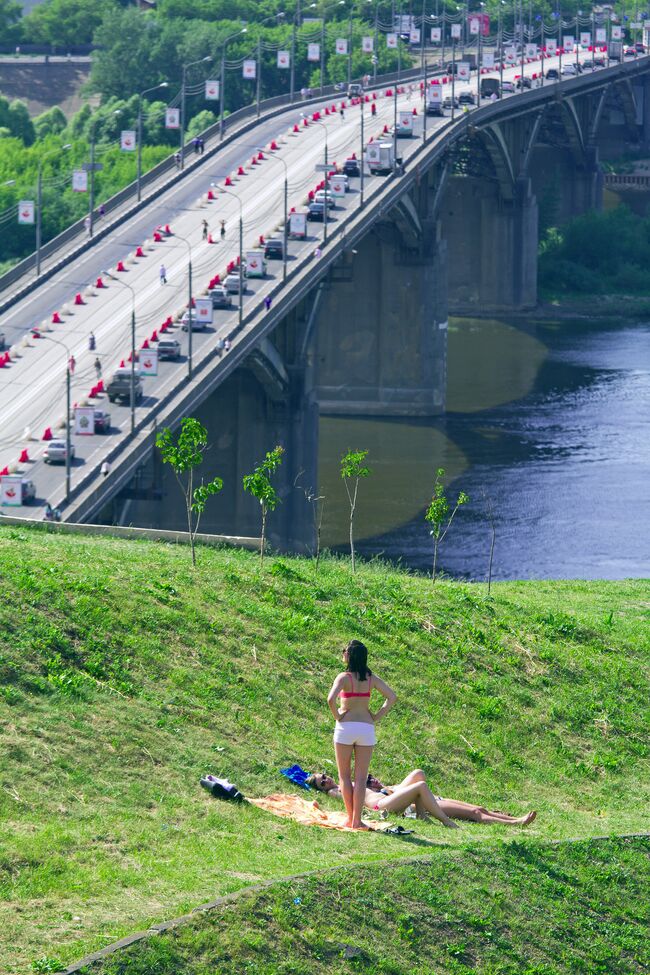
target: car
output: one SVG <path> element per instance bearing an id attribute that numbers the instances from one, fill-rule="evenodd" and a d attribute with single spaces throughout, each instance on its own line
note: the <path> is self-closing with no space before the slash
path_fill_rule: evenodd
<path id="1" fill-rule="evenodd" d="M 472 91 L 464 91 L 459 95 L 458 100 L 460 106 L 466 105 L 469 106 L 469 105 L 474 106 L 475 102 L 475 97 Z"/>
<path id="2" fill-rule="evenodd" d="M 504 80 L 501 87 L 502 94 L 512 94 L 516 92 L 515 83 L 512 81 Z"/>
<path id="3" fill-rule="evenodd" d="M 322 203 L 324 206 L 326 199 L 327 199 L 327 206 L 329 210 L 336 209 L 336 202 L 331 193 L 327 193 L 327 197 L 324 190 L 320 190 L 315 193 L 314 200 L 315 203 Z"/>
<path id="4" fill-rule="evenodd" d="M 67 447 L 66 440 L 58 439 L 53 439 L 48 443 L 43 456 L 45 463 L 65 463 L 67 456 Z M 74 444 L 70 444 L 70 460 L 74 459 L 75 455 L 75 449 Z"/>
<path id="5" fill-rule="evenodd" d="M 596 66 L 593 60 L 587 60 L 582 63 L 582 72 L 590 72 L 596 70 Z"/>
<path id="6" fill-rule="evenodd" d="M 212 300 L 212 305 L 213 309 L 222 309 L 232 307 L 232 300 L 226 288 L 222 285 L 216 285 L 209 293 Z"/>
<path id="7" fill-rule="evenodd" d="M 277 259 L 282 260 L 284 257 L 284 242 L 282 238 L 268 238 L 264 245 L 264 258 L 270 260 Z"/>
<path id="8" fill-rule="evenodd" d="M 106 389 L 109 400 L 112 403 L 121 400 L 129 402 L 131 394 L 131 368 L 117 369 L 110 379 Z M 143 387 L 141 378 L 138 370 L 136 369 L 134 377 L 134 385 L 135 401 L 138 402 L 142 399 L 143 393 Z"/>
<path id="9" fill-rule="evenodd" d="M 313 202 L 308 205 L 307 220 L 310 221 L 324 221 L 325 207 L 324 203 L 317 202 Z"/>
<path id="10" fill-rule="evenodd" d="M 532 89 L 532 81 L 530 78 L 523 76 L 525 77 L 517 79 L 515 86 L 517 90 L 526 89 Z"/>
<path id="11" fill-rule="evenodd" d="M 569 63 L 563 65 L 561 72 L 561 76 L 569 76 L 573 77 L 577 76 L 577 69 L 574 63 Z"/>
<path id="12" fill-rule="evenodd" d="M 638 53 L 634 47 L 627 47 L 624 51 L 624 58 L 631 59 L 638 57 Z"/>
<path id="13" fill-rule="evenodd" d="M 94 409 L 94 428 L 96 433 L 106 433 L 110 430 L 111 424 L 111 417 L 109 413 L 101 409 Z"/>
<path id="14" fill-rule="evenodd" d="M 343 174 L 349 177 L 359 177 L 360 175 L 359 161 L 356 159 L 349 158 L 351 159 L 346 159 L 343 165 Z"/>
<path id="15" fill-rule="evenodd" d="M 192 331 L 201 331 L 205 330 L 206 324 L 203 320 L 199 320 L 196 316 L 196 314 L 193 310 L 192 317 Z M 180 321 L 182 330 L 184 331 L 188 331 L 189 323 L 189 309 L 183 313 Z"/>
<path id="16" fill-rule="evenodd" d="M 641 42 L 637 41 L 634 46 L 637 53 L 641 54 L 645 54 L 646 50 L 645 44 Z"/>
<path id="17" fill-rule="evenodd" d="M 347 94 L 349 98 L 356 97 L 361 97 L 364 93 L 364 89 L 362 83 L 349 83 L 347 90 Z"/>
<path id="18" fill-rule="evenodd" d="M 459 102 L 458 97 L 453 97 L 453 101 L 451 96 L 447 95 L 443 100 L 442 105 L 443 109 L 450 110 L 452 107 L 457 108 L 459 107 Z"/>
<path id="19" fill-rule="evenodd" d="M 167 339 L 159 339 L 158 346 L 158 356 L 160 361 L 169 360 L 178 360 L 181 353 L 181 347 L 179 341 L 173 338 L 169 338 Z"/>
<path id="20" fill-rule="evenodd" d="M 224 286 L 228 294 L 239 294 L 240 288 L 240 278 L 239 271 L 227 275 L 224 281 Z M 246 290 L 245 276 L 242 276 L 241 285 L 242 293 Z"/>
<path id="21" fill-rule="evenodd" d="M 601 68 L 606 66 L 606 59 L 602 57 L 594 57 L 593 59 L 593 63 L 595 67 L 597 67 Z"/>
<path id="22" fill-rule="evenodd" d="M 560 76 L 557 68 L 551 68 L 546 71 L 545 76 L 547 80 L 552 81 L 558 81 Z"/>

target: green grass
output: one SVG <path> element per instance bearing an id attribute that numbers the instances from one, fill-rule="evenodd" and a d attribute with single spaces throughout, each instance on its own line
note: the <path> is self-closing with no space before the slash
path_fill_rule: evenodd
<path id="1" fill-rule="evenodd" d="M 419 822 L 412 842 L 373 835 L 328 833 L 213 800 L 197 786 L 204 771 L 227 774 L 250 796 L 285 788 L 277 768 L 294 760 L 311 769 L 332 768 L 331 721 L 324 698 L 340 665 L 340 648 L 353 636 L 371 646 L 371 664 L 399 692 L 398 704 L 380 730 L 374 770 L 388 781 L 417 766 L 425 769 L 436 792 L 519 811 L 535 806 L 540 816 L 525 836 L 547 856 L 571 855 L 541 849 L 548 840 L 640 832 L 647 828 L 650 641 L 650 586 L 645 581 L 500 583 L 487 600 L 484 586 L 431 582 L 373 562 L 352 576 L 346 561 L 325 560 L 318 575 L 306 559 L 271 559 L 261 575 L 254 554 L 201 548 L 196 572 L 184 547 L 49 533 L 0 527 L 0 560 L 4 598 L 0 615 L 0 954 L 11 975 L 47 970 L 218 896 L 256 882 L 323 866 L 347 866 L 432 852 L 432 864 L 460 864 L 479 858 L 507 858 L 521 832 L 467 825 L 455 832 Z M 630 883 L 643 883 L 642 875 L 630 867 Z M 329 880 L 314 896 L 326 900 Z M 459 921 L 458 943 L 469 936 Z M 458 961 L 445 953 L 449 972 Z"/>

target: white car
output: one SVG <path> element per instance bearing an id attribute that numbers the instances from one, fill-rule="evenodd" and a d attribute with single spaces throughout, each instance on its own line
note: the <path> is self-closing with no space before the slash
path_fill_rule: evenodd
<path id="1" fill-rule="evenodd" d="M 65 440 L 57 439 L 53 439 L 48 444 L 44 453 L 44 463 L 66 463 L 67 447 Z M 75 455 L 75 448 L 73 443 L 70 447 L 70 460 L 74 459 Z"/>
<path id="2" fill-rule="evenodd" d="M 564 76 L 576 76 L 578 72 L 576 67 L 574 63 L 571 63 L 563 65 L 561 73 Z"/>
<path id="3" fill-rule="evenodd" d="M 239 294 L 240 286 L 240 282 L 239 269 L 237 271 L 227 275 L 224 281 L 224 287 L 229 294 Z M 241 285 L 242 291 L 246 291 L 246 279 L 245 274 L 242 277 Z"/>
<path id="4" fill-rule="evenodd" d="M 324 190 L 320 190 L 315 193 L 313 202 L 318 203 L 325 204 L 326 200 L 326 195 Z M 327 192 L 327 205 L 328 209 L 334 209 L 336 205 L 335 201 L 331 193 Z"/>

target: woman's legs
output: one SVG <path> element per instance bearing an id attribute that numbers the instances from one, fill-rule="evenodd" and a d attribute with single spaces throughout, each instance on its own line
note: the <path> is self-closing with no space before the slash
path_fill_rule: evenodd
<path id="1" fill-rule="evenodd" d="M 426 784 L 426 780 L 425 773 L 420 769 L 415 769 L 406 776 L 399 785 L 395 786 L 396 789 L 404 787 L 418 782 Z"/>
<path id="2" fill-rule="evenodd" d="M 419 816 L 430 814 L 449 828 L 458 828 L 448 815 L 442 810 L 428 786 L 420 782 L 416 782 L 406 787 L 398 787 L 391 795 L 379 797 L 377 801 L 377 807 L 381 810 L 386 810 L 390 812 L 401 812 L 414 802 Z"/>
<path id="3" fill-rule="evenodd" d="M 536 813 L 532 811 L 521 817 L 512 816 L 504 813 L 492 812 L 481 806 L 450 799 L 440 799 L 439 804 L 440 808 L 451 818 L 475 822 L 484 824 L 497 823 L 516 825 L 527 825 L 535 819 Z"/>
<path id="4" fill-rule="evenodd" d="M 363 745 L 355 744 L 354 749 L 355 760 L 354 777 L 353 807 L 352 828 L 362 828 L 362 816 L 366 791 L 366 783 L 371 759 L 374 746 Z"/>
<path id="5" fill-rule="evenodd" d="M 335 742 L 334 745 L 339 777 L 339 785 L 342 795 L 347 815 L 347 820 L 346 825 L 351 826 L 353 819 L 353 790 L 351 772 L 351 762 L 353 751 L 355 746 Z"/>

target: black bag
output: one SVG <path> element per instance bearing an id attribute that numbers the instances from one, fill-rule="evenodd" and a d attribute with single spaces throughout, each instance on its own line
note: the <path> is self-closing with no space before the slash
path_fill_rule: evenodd
<path id="1" fill-rule="evenodd" d="M 246 799 L 241 792 L 231 783 L 226 779 L 218 778 L 210 774 L 200 779 L 201 786 L 210 792 L 216 798 L 232 801 L 242 802 Z"/>

